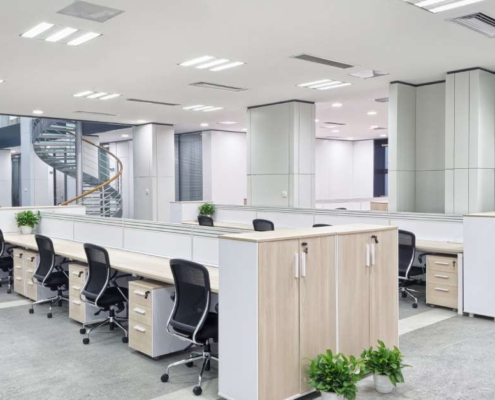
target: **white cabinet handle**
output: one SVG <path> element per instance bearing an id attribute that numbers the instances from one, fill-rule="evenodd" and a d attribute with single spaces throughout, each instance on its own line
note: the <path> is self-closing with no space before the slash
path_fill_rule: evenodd
<path id="1" fill-rule="evenodd" d="M 22 269 L 22 266 L 15 266 L 16 269 Z"/>
<path id="2" fill-rule="evenodd" d="M 436 286 L 435 290 L 438 291 L 445 292 L 449 292 L 449 290 L 447 289 L 441 288 L 437 288 Z"/>
<path id="3" fill-rule="evenodd" d="M 370 250 L 371 256 L 371 265 L 374 266 L 375 264 L 375 247 L 376 249 L 375 243 L 373 243 L 370 245 L 371 251 Z"/>
<path id="4" fill-rule="evenodd" d="M 146 332 L 146 329 L 142 327 L 138 326 L 134 326 L 134 329 L 139 332 L 144 333 Z"/>
<path id="5" fill-rule="evenodd" d="M 306 277 L 307 268 L 307 264 L 306 261 L 307 261 L 306 257 L 306 253 L 304 252 L 300 255 L 302 256 L 301 261 L 302 265 L 301 266 L 301 273 L 302 277 Z"/>
<path id="6" fill-rule="evenodd" d="M 366 244 L 366 267 L 369 267 L 370 265 L 370 245 L 368 244 Z"/>
<path id="7" fill-rule="evenodd" d="M 14 278 L 19 281 L 20 281 L 23 279 L 19 277 Z"/>
<path id="8" fill-rule="evenodd" d="M 434 263 L 437 265 L 443 265 L 447 266 L 451 264 L 447 262 L 443 262 L 435 261 Z"/>
<path id="9" fill-rule="evenodd" d="M 295 275 L 296 280 L 298 277 L 299 279 L 299 253 L 295 253 L 294 256 Z"/>
<path id="10" fill-rule="evenodd" d="M 33 282 L 29 281 L 26 283 L 29 285 L 33 285 Z"/>
<path id="11" fill-rule="evenodd" d="M 27 272 L 28 273 L 32 273 L 35 272 L 31 269 L 28 269 Z"/>
<path id="12" fill-rule="evenodd" d="M 30 260 L 32 263 L 34 261 L 36 257 L 31 257 Z"/>
<path id="13" fill-rule="evenodd" d="M 146 313 L 146 311 L 142 309 L 138 308 L 134 308 L 134 312 L 139 313 L 137 314 L 145 315 Z"/>
<path id="14" fill-rule="evenodd" d="M 17 256 L 20 260 L 23 256 L 23 253 L 19 254 Z"/>
<path id="15" fill-rule="evenodd" d="M 81 290 L 81 287 L 74 285 L 76 286 L 72 286 L 73 289 L 76 290 Z"/>
<path id="16" fill-rule="evenodd" d="M 435 274 L 435 277 L 438 278 L 445 279 L 449 279 L 449 277 L 444 275 L 439 275 Z"/>
<path id="17" fill-rule="evenodd" d="M 81 305 L 81 302 L 76 300 L 73 300 L 72 302 L 77 305 L 79 305 L 77 306 Z"/>
<path id="18" fill-rule="evenodd" d="M 135 290 L 134 293 L 135 294 L 142 297 L 145 297 L 146 294 L 144 293 L 146 292 L 140 291 Z"/>

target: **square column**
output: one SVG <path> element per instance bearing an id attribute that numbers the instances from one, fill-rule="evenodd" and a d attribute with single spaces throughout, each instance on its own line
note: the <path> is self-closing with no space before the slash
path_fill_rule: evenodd
<path id="1" fill-rule="evenodd" d="M 133 163 L 134 185 L 134 218 L 144 220 L 170 222 L 170 202 L 175 201 L 175 163 L 174 140 L 174 127 L 168 125 L 149 124 L 135 127 L 133 131 Z"/>
<path id="2" fill-rule="evenodd" d="M 252 107 L 248 109 L 248 132 L 247 136 L 248 148 L 248 205 L 302 208 L 313 208 L 315 204 L 315 107 L 314 103 L 295 100 L 285 102 Z"/>

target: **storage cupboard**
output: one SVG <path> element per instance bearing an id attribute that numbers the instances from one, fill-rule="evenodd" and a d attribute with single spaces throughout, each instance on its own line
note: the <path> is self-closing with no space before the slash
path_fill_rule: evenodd
<path id="1" fill-rule="evenodd" d="M 304 372 L 310 359 L 328 349 L 356 355 L 380 339 L 391 346 L 398 345 L 397 228 L 365 225 L 345 225 L 340 227 L 272 231 L 223 236 L 220 241 L 220 282 L 221 300 L 220 327 L 220 353 L 222 357 L 220 365 L 219 392 L 222 397 L 234 400 L 280 400 L 299 397 L 311 391 Z"/>

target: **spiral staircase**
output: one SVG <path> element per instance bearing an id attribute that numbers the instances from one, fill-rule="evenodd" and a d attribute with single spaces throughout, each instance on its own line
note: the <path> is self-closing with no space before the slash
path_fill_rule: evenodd
<path id="1" fill-rule="evenodd" d="M 122 162 L 113 154 L 106 149 L 83 138 L 82 152 L 83 164 L 83 194 L 66 201 L 60 205 L 79 204 L 86 206 L 86 215 L 122 218 L 122 197 L 121 192 Z M 33 119 L 32 140 L 34 149 L 39 158 L 54 169 L 76 179 L 76 122 L 72 121 L 49 119 Z"/>

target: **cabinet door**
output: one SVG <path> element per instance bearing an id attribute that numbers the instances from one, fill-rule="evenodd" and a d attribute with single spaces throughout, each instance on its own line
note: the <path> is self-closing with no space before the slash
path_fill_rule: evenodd
<path id="1" fill-rule="evenodd" d="M 364 348 L 369 347 L 370 339 L 370 284 L 369 280 L 370 270 L 366 263 L 367 255 L 367 247 L 370 243 L 371 233 L 366 233 L 358 234 L 338 235 L 338 264 L 337 268 L 338 284 L 338 351 L 348 355 L 359 356 Z"/>
<path id="2" fill-rule="evenodd" d="M 258 352 L 258 382 L 259 400 L 282 400 L 299 394 L 300 386 L 299 329 L 299 278 L 295 275 L 296 257 L 299 251 L 299 240 L 289 240 L 278 242 L 267 242 L 259 244 L 258 264 L 258 333 L 259 339 Z"/>
<path id="3" fill-rule="evenodd" d="M 301 383 L 301 394 L 311 390 L 307 383 L 307 378 L 304 372 L 308 364 L 308 360 L 313 358 L 329 349 L 336 352 L 336 310 L 335 265 L 335 236 L 324 237 L 301 240 L 300 314 L 300 335 Z M 307 253 L 303 250 L 307 248 Z"/>
<path id="4" fill-rule="evenodd" d="M 382 340 L 388 347 L 398 345 L 398 234 L 397 230 L 391 230 L 372 233 L 378 237 L 378 242 L 375 246 L 375 261 L 370 270 L 370 337 L 371 345 L 376 345 L 377 340 Z"/>

